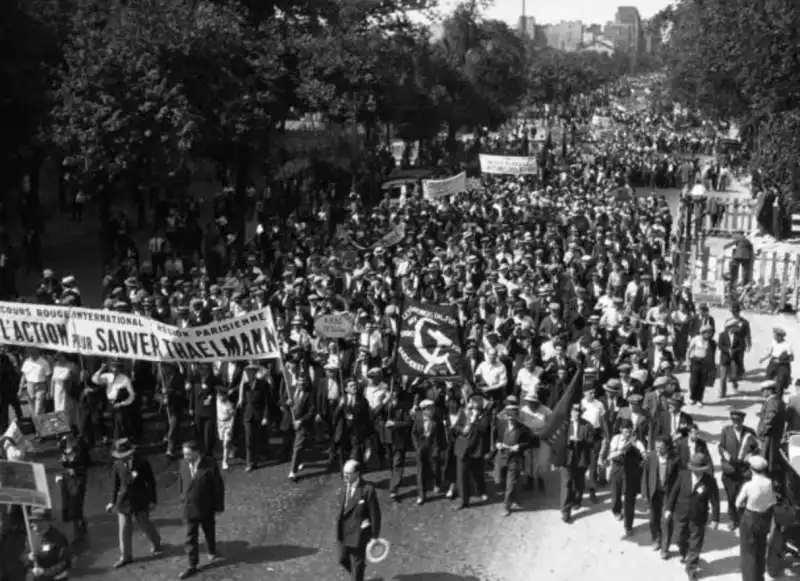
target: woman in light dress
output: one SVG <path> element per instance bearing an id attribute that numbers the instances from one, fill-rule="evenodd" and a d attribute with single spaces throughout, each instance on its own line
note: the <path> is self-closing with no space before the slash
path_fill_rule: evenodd
<path id="1" fill-rule="evenodd" d="M 550 471 L 551 459 L 551 447 L 547 442 L 541 441 L 538 447 L 530 448 L 525 454 L 525 474 L 530 480 L 530 484 L 534 485 L 543 493 L 545 486 L 544 477 L 546 473 Z M 535 434 L 544 428 L 552 412 L 548 407 L 540 403 L 538 394 L 534 392 L 523 396 L 523 405 L 520 410 L 519 415 L 520 422 Z"/>
<path id="2" fill-rule="evenodd" d="M 216 403 L 217 431 L 219 440 L 222 447 L 222 455 L 221 466 L 223 470 L 229 470 L 229 459 L 233 452 L 233 427 L 238 396 L 239 386 L 230 386 L 220 382 L 217 384 Z"/>
<path id="3" fill-rule="evenodd" d="M 54 412 L 66 412 L 69 426 L 77 426 L 77 420 L 78 400 L 81 394 L 80 373 L 78 366 L 64 353 L 57 353 L 51 376 L 51 395 L 54 406 Z"/>

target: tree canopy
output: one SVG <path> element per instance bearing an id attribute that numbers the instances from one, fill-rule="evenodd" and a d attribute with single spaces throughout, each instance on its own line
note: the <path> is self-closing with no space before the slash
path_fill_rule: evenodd
<path id="1" fill-rule="evenodd" d="M 752 158 L 755 166 L 770 170 L 770 178 L 786 188 L 790 187 L 797 165 L 797 155 L 790 132 L 786 128 L 795 126 L 800 101 L 800 5 L 790 0 L 766 0 L 754 3 L 743 0 L 681 0 L 667 17 L 673 24 L 665 56 L 669 69 L 669 83 L 673 98 L 714 118 L 737 121 L 742 125 L 744 137 L 752 149 L 761 148 Z M 777 159 L 771 158 L 766 152 L 777 154 Z"/>
<path id="2" fill-rule="evenodd" d="M 0 139 L 0 158 L 10 167 L 36 149 L 57 157 L 76 186 L 106 192 L 119 180 L 133 181 L 137 188 L 159 187 L 159 183 L 187 176 L 200 160 L 226 168 L 242 196 L 252 172 L 267 169 L 273 175 L 284 175 L 322 162 L 353 173 L 365 152 L 376 150 L 389 126 L 394 135 L 407 140 L 428 141 L 445 131 L 453 141 L 457 131 L 499 127 L 528 101 L 567 100 L 570 95 L 593 89 L 621 71 L 619 63 L 605 57 L 536 50 L 502 22 L 484 18 L 480 2 L 462 4 L 442 20 L 443 35 L 438 39 L 409 16 L 410 11 L 435 13 L 435 0 L 269 0 L 7 0 L 0 9 L 0 118 L 5 129 Z M 286 130 L 292 121 L 312 117 L 328 130 L 306 140 Z"/>

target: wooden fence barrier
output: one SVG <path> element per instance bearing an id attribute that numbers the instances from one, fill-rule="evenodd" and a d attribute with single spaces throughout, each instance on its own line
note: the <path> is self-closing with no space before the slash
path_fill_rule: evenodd
<path id="1" fill-rule="evenodd" d="M 797 310 L 800 301 L 800 251 L 795 253 L 761 252 L 753 260 L 749 284 L 743 284 L 744 269 L 740 266 L 735 287 L 731 287 L 731 268 L 733 262 L 728 248 L 721 256 L 713 256 L 708 245 L 692 248 L 687 265 L 685 282 L 690 283 L 696 302 L 705 302 L 715 306 L 729 306 L 734 299 L 744 310 L 771 313 L 783 312 L 789 309 Z"/>
<path id="2" fill-rule="evenodd" d="M 748 234 L 758 229 L 757 214 L 759 206 L 756 201 L 739 197 L 734 198 L 722 196 L 705 196 L 704 213 L 697 229 L 705 235 L 729 237 L 739 234 Z"/>

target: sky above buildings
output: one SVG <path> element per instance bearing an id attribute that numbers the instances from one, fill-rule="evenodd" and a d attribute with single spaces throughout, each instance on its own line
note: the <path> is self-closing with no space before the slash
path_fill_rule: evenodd
<path id="1" fill-rule="evenodd" d="M 629 2 L 622 0 L 525 0 L 526 7 L 525 13 L 530 16 L 534 16 L 537 24 L 544 24 L 553 23 L 563 20 L 580 20 L 587 24 L 594 23 L 603 24 L 614 19 L 617 8 L 622 5 L 637 7 L 642 18 L 649 18 L 669 4 L 671 0 L 637 0 Z M 516 25 L 522 12 L 523 0 L 494 0 L 493 6 L 488 10 L 486 17 L 494 19 L 502 20 L 512 25 Z M 444 10 L 448 11 L 458 4 L 459 0 L 441 0 Z"/>

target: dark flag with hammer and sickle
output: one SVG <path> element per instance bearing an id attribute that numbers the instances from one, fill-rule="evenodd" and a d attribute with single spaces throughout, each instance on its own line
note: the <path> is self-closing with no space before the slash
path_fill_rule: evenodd
<path id="1" fill-rule="evenodd" d="M 402 305 L 399 338 L 397 346 L 397 369 L 399 374 L 414 377 L 430 377 L 441 378 L 456 377 L 462 374 L 463 353 L 457 305 L 437 305 L 408 300 Z"/>

